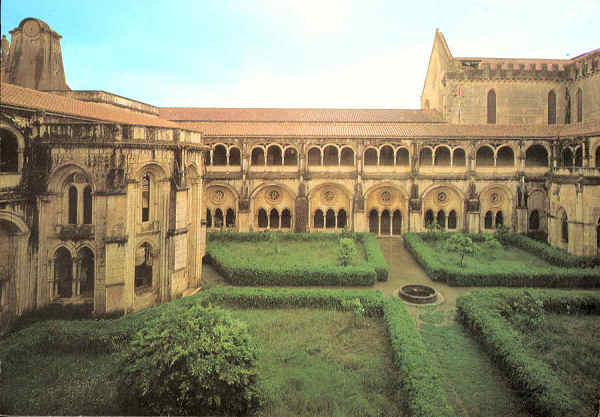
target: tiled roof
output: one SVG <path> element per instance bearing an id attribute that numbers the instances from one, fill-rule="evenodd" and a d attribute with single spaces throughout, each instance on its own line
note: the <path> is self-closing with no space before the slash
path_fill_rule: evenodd
<path id="1" fill-rule="evenodd" d="M 442 122 L 440 114 L 433 110 L 375 109 L 317 109 L 251 108 L 160 108 L 160 117 L 174 121 L 205 122 L 355 122 L 406 123 L 431 123 Z"/>
<path id="2" fill-rule="evenodd" d="M 359 138 L 394 137 L 405 138 L 439 138 L 484 137 L 499 138 L 546 137 L 550 138 L 562 135 L 574 135 L 586 133 L 600 133 L 600 123 L 592 123 L 581 126 L 571 125 L 558 125 L 554 126 L 538 125 L 457 125 L 438 123 L 329 123 L 322 122 L 312 123 L 217 122 L 207 122 L 185 123 L 181 122 L 181 126 L 187 128 L 201 131 L 204 136 L 220 137 L 224 136 L 239 137 L 243 136 L 266 137 L 284 136 L 297 137 L 336 137 Z"/>
<path id="3" fill-rule="evenodd" d="M 46 111 L 64 115 L 117 123 L 135 125 L 140 125 L 173 128 L 181 128 L 178 124 L 159 118 L 159 117 L 127 110 L 106 104 L 89 102 L 82 101 L 45 92 L 35 90 L 3 82 L 0 86 L 0 103 L 3 104 L 26 108 Z"/>

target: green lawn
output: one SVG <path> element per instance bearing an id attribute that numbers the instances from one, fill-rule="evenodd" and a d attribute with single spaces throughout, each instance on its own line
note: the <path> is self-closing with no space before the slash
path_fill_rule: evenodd
<path id="1" fill-rule="evenodd" d="M 478 268 L 483 264 L 491 268 L 499 268 L 509 270 L 518 270 L 525 265 L 529 268 L 538 267 L 549 267 L 553 265 L 540 258 L 528 252 L 518 248 L 507 246 L 494 250 L 487 249 L 480 243 L 473 242 L 478 251 L 473 255 L 466 255 L 464 259 L 464 267 L 465 271 Z M 460 255 L 454 252 L 449 252 L 442 247 L 443 241 L 438 240 L 436 241 L 427 241 L 427 244 L 433 248 L 441 262 L 456 266 L 460 264 Z"/>
<path id="2" fill-rule="evenodd" d="M 265 241 L 233 241 L 221 242 L 222 245 L 242 260 L 266 265 L 275 263 L 283 267 L 293 267 L 308 264 L 315 266 L 324 266 L 339 265 L 337 254 L 338 247 L 337 241 L 321 239 L 309 240 L 301 240 L 280 240 L 275 242 Z M 358 252 L 358 256 L 353 265 L 367 265 L 367 260 L 363 245 L 356 241 L 356 247 Z"/>
<path id="3" fill-rule="evenodd" d="M 455 311 L 433 311 L 430 306 L 426 311 L 418 316 L 422 322 L 419 327 L 424 341 L 436 359 L 445 381 L 445 389 L 447 393 L 449 402 L 459 416 L 479 417 L 500 416 L 525 417 L 530 415 L 523 407 L 521 399 L 511 388 L 507 380 L 495 366 L 481 346 L 454 319 Z"/>
<path id="4" fill-rule="evenodd" d="M 573 315 L 546 313 L 542 326 L 536 329 L 518 329 L 523 335 L 522 339 L 525 345 L 535 351 L 537 358 L 547 363 L 565 385 L 577 388 L 572 391 L 580 405 L 578 415 L 585 416 L 597 415 L 600 396 L 600 315 Z"/>
<path id="5" fill-rule="evenodd" d="M 393 386 L 391 355 L 391 348 L 381 319 L 367 318 L 356 327 L 351 313 L 306 309 L 250 310 L 233 309 L 232 313 L 235 317 L 248 323 L 250 332 L 262 347 L 258 363 L 260 385 L 266 394 L 267 404 L 257 416 L 389 416 L 404 415 L 393 395 L 401 388 Z M 27 415 L 122 414 L 116 407 L 116 389 L 114 373 L 118 371 L 118 354 L 93 354 L 85 352 L 76 353 L 44 354 L 33 352 L 21 358 L 17 367 L 4 366 L 0 375 L 0 413 Z"/>

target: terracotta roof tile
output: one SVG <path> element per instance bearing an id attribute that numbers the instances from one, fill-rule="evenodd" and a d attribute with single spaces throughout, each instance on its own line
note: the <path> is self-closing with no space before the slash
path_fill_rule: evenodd
<path id="1" fill-rule="evenodd" d="M 438 123 L 329 123 L 322 122 L 311 123 L 216 122 L 197 122 L 193 123 L 180 123 L 182 127 L 201 131 L 205 137 L 230 136 L 234 137 L 249 136 L 261 137 L 282 136 L 305 137 L 337 137 L 358 138 L 395 137 L 403 138 L 476 137 L 507 138 L 534 137 L 556 137 L 562 135 L 573 135 L 600 132 L 600 122 L 593 122 L 580 126 L 571 125 L 567 126 L 563 125 L 550 126 L 542 125 L 457 125 Z"/>
<path id="2" fill-rule="evenodd" d="M 400 122 L 413 123 L 429 123 L 443 122 L 439 113 L 433 110 L 395 109 L 322 109 L 312 108 L 308 109 L 262 108 L 160 108 L 160 117 L 173 121 L 206 122 L 307 122 L 377 122 L 396 123 Z"/>
<path id="3" fill-rule="evenodd" d="M 127 110 L 106 104 L 89 102 L 82 101 L 45 92 L 35 90 L 3 82 L 0 86 L 0 103 L 14 106 L 51 112 L 66 115 L 124 124 L 154 126 L 160 127 L 175 128 L 181 127 L 177 124 L 160 118 L 159 117 Z"/>

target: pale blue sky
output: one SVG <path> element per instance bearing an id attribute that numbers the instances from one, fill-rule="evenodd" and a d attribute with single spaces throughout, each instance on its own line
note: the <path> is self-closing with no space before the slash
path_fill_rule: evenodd
<path id="1" fill-rule="evenodd" d="M 600 47 L 600 0 L 556 1 L 421 1 L 415 2 L 368 0 L 235 1 L 228 0 L 1 0 L 2 33 L 7 35 L 24 17 L 38 17 L 63 36 L 62 49 L 67 81 L 72 89 L 100 89 L 159 106 L 401 108 L 418 108 L 430 51 L 436 26 L 442 31 L 454 56 L 566 58 Z"/>

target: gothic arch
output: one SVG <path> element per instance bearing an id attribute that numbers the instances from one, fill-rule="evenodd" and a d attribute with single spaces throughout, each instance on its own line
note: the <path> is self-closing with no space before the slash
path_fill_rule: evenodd
<path id="1" fill-rule="evenodd" d="M 265 182 L 261 184 L 254 188 L 250 195 L 250 199 L 255 199 L 258 194 L 264 189 L 268 187 L 279 187 L 289 194 L 291 199 L 296 199 L 296 193 L 287 185 L 279 182 L 269 181 L 270 182 Z"/>
<path id="2" fill-rule="evenodd" d="M 92 176 L 88 173 L 86 169 L 75 163 L 68 163 L 60 166 L 55 169 L 50 173 L 48 183 L 48 190 L 55 193 L 62 193 L 65 182 L 69 176 L 74 173 L 78 173 L 83 174 L 86 178 L 88 183 L 92 188 L 92 192 L 95 192 L 95 185 L 92 180 Z"/>
<path id="3" fill-rule="evenodd" d="M 165 168 L 163 164 L 156 161 L 147 162 L 141 163 L 139 168 L 135 172 L 135 179 L 140 181 L 145 173 L 149 173 L 153 176 L 155 181 L 159 181 L 169 176 L 169 170 Z"/>
<path id="4" fill-rule="evenodd" d="M 18 229 L 19 233 L 29 235 L 30 231 L 29 227 L 26 223 L 20 216 L 16 214 L 11 211 L 3 209 L 0 209 L 0 221 L 4 221 L 9 223 L 13 225 Z"/>
<path id="5" fill-rule="evenodd" d="M 25 139 L 21 132 L 15 127 L 11 123 L 7 122 L 4 118 L 0 118 L 0 130 L 6 130 L 9 134 L 13 136 L 16 141 L 17 162 L 16 171 L 7 171 L 8 173 L 12 172 L 16 174 L 21 174 L 23 169 L 24 161 L 24 157 Z"/>

